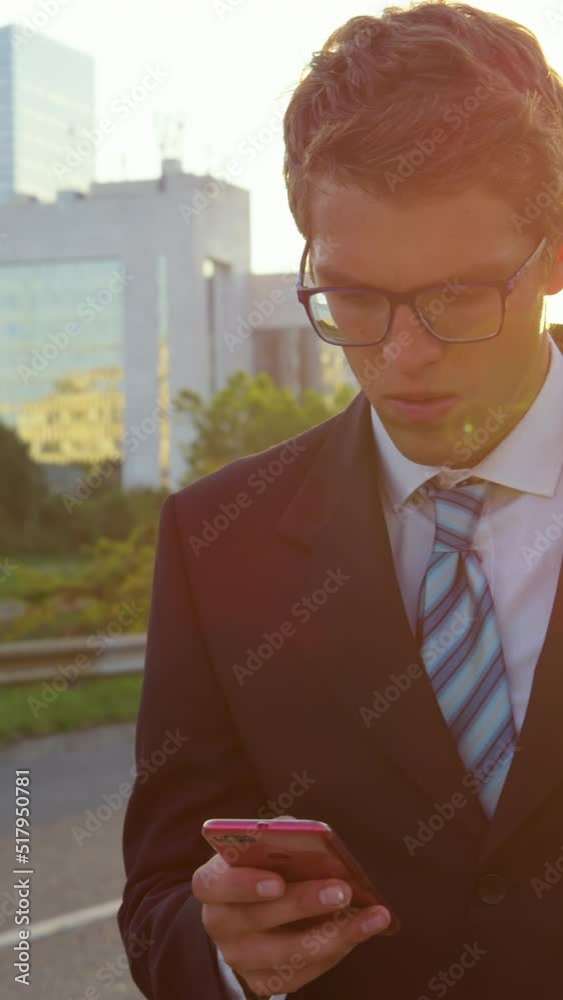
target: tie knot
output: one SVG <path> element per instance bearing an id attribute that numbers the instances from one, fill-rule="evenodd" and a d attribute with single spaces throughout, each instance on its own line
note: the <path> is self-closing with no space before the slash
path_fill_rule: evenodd
<path id="1" fill-rule="evenodd" d="M 429 489 L 428 494 L 433 498 L 435 506 L 436 525 L 434 543 L 434 551 L 463 551 L 469 549 L 478 523 L 486 496 L 488 485 L 485 481 L 473 478 L 461 485 L 444 490 Z"/>

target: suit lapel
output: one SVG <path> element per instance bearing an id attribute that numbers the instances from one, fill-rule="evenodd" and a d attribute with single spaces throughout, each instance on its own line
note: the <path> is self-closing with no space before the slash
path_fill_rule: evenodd
<path id="1" fill-rule="evenodd" d="M 368 768 L 374 753 L 383 750 L 409 779 L 416 783 L 428 794 L 428 815 L 433 812 L 433 803 L 443 804 L 463 788 L 464 769 L 420 658 L 406 615 L 396 575 L 379 493 L 377 460 L 369 404 L 361 393 L 339 418 L 335 419 L 303 485 L 278 522 L 277 531 L 308 550 L 309 558 L 303 569 L 309 581 L 330 570 L 341 570 L 347 579 L 335 600 L 335 612 L 319 617 L 310 636 L 316 647 L 316 658 L 322 658 L 323 698 L 338 704 L 350 762 L 361 761 Z M 419 669 L 410 686 L 383 710 L 365 721 L 359 709 L 374 710 L 374 692 L 384 695 L 390 687 L 397 688 L 392 676 L 405 675 L 409 666 Z M 486 819 L 477 798 L 472 795 L 453 821 L 480 837 L 486 828 Z"/>
<path id="2" fill-rule="evenodd" d="M 561 733 L 563 714 L 563 567 L 560 574 L 546 639 L 536 667 L 530 699 L 514 757 L 496 810 L 482 848 L 482 862 L 490 857 L 531 815 L 555 789 L 563 783 L 563 741 Z"/>

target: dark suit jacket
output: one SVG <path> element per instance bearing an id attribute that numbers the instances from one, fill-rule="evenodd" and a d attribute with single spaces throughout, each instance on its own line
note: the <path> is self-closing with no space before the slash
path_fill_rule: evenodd
<path id="1" fill-rule="evenodd" d="M 305 1000 L 422 1000 L 451 993 L 455 1000 L 507 1000 L 563 997 L 563 590 L 561 580 L 517 751 L 495 817 L 488 823 L 463 768 L 424 671 L 403 608 L 378 491 L 378 472 L 368 403 L 360 393 L 344 413 L 299 436 L 290 450 L 283 444 L 231 464 L 166 500 L 161 520 L 144 689 L 138 725 L 137 755 L 148 760 L 155 774 L 137 781 L 128 809 L 124 837 L 127 882 L 118 919 L 138 987 L 152 1000 L 224 1000 L 214 947 L 202 925 L 200 904 L 190 893 L 190 875 L 212 853 L 199 833 L 207 817 L 251 817 L 281 795 L 280 812 L 326 821 L 336 829 L 401 916 L 401 933 L 364 942 L 336 967 L 294 995 Z M 379 696 L 415 663 L 419 676 L 386 708 Z M 268 657 L 267 645 L 285 621 L 293 624 L 280 648 Z M 284 794 L 303 771 L 309 786 L 289 804 Z M 188 738 L 174 753 L 158 753 L 174 731 Z M 441 824 L 438 809 L 457 795 L 454 815 Z M 324 584 L 331 572 L 341 582 L 322 604 Z M 316 592 L 307 621 L 303 600 Z M 204 528 L 223 513 L 214 530 Z"/>

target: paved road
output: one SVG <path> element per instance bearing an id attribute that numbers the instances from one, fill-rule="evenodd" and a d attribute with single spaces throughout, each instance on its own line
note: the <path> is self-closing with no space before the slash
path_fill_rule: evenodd
<path id="1" fill-rule="evenodd" d="M 85 926 L 59 929 L 52 919 L 119 900 L 122 889 L 121 837 L 125 806 L 112 797 L 111 813 L 98 831 L 82 838 L 88 810 L 94 811 L 132 777 L 134 725 L 128 724 L 18 743 L 0 753 L 0 870 L 2 874 L 0 904 L 0 939 L 15 928 L 11 908 L 14 860 L 14 770 L 30 768 L 32 781 L 32 922 L 52 921 L 43 926 L 44 936 L 33 944 L 31 987 L 14 983 L 14 946 L 0 947 L 0 997 L 4 1000 L 126 1000 L 138 1000 L 142 997 L 123 968 L 126 960 L 113 913 L 94 920 L 87 912 Z"/>

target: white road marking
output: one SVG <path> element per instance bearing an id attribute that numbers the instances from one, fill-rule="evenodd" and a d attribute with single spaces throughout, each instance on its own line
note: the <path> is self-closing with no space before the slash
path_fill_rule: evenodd
<path id="1" fill-rule="evenodd" d="M 60 916 L 33 923 L 28 927 L 22 926 L 10 931 L 0 933 L 0 949 L 13 946 L 20 940 L 19 931 L 29 929 L 31 942 L 65 931 L 73 930 L 116 915 L 121 902 L 120 898 L 90 907 L 65 913 Z"/>

